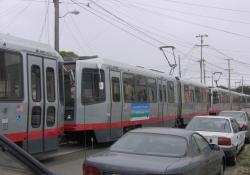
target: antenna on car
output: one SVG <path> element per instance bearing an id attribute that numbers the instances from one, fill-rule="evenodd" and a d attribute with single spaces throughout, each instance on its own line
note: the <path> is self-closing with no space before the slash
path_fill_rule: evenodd
<path id="1" fill-rule="evenodd" d="M 169 75 L 172 75 L 174 71 L 174 70 L 177 66 L 176 59 L 174 51 L 175 47 L 173 46 L 162 46 L 158 48 L 162 51 L 162 52 L 168 63 L 171 69 L 170 70 Z M 169 58 L 167 56 L 165 51 L 163 50 L 166 49 L 171 49 L 172 50 L 172 54 L 174 59 L 174 63 L 172 65 L 171 62 L 169 60 Z"/>

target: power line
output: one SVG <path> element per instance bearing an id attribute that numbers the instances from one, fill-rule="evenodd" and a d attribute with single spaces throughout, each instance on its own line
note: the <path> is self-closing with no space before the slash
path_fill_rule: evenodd
<path id="1" fill-rule="evenodd" d="M 83 36 L 82 32 L 79 28 L 73 17 L 70 15 L 71 20 L 74 26 L 80 35 L 81 39 L 82 37 L 82 42 L 84 42 L 84 43 L 88 49 L 89 51 L 90 49 L 90 52 L 94 53 L 91 47 L 85 42 L 86 40 Z M 66 6 L 67 11 L 69 11 L 68 6 Z"/>
<path id="2" fill-rule="evenodd" d="M 45 29 L 46 22 L 48 17 L 49 4 L 49 0 L 48 0 L 46 6 L 44 19 L 41 30 L 38 41 L 40 42 Z"/>
<path id="3" fill-rule="evenodd" d="M 171 37 L 176 38 L 174 39 L 170 38 L 165 36 L 165 35 L 160 34 L 158 33 L 162 33 L 164 32 L 160 30 L 153 25 L 149 25 L 144 23 L 140 21 L 140 23 L 144 25 L 145 26 L 149 27 L 151 30 L 153 29 L 156 31 L 151 31 L 149 30 L 138 26 L 139 29 L 140 27 L 140 29 L 159 37 L 164 38 L 175 43 L 184 47 L 188 47 L 189 49 L 190 42 L 187 42 L 182 39 L 183 40 L 179 40 L 175 39 L 178 37 L 172 35 L 168 33 L 167 34 L 165 30 L 164 33 L 164 34 L 171 35 Z M 128 16 L 127 13 L 124 13 L 118 10 L 111 7 L 112 10 L 122 14 L 124 14 L 122 15 L 127 17 L 127 18 L 135 20 L 135 19 L 134 15 L 133 17 Z M 110 1 L 104 1 L 110 3 L 117 5 L 114 2 Z M 187 44 L 184 43 L 189 43 Z M 138 23 L 137 21 L 136 23 Z M 192 42 L 191 44 L 193 44 Z"/>
<path id="4" fill-rule="evenodd" d="M 163 45 L 165 45 L 165 43 L 161 41 L 154 37 L 153 37 L 147 33 L 142 30 L 138 28 L 138 26 L 132 24 L 122 18 L 111 12 L 99 4 L 92 0 L 89 1 L 91 2 L 104 11 L 115 18 L 122 22 L 131 27 L 138 32 L 152 40 L 153 40 Z"/>
<path id="5" fill-rule="evenodd" d="M 211 47 L 211 46 L 209 47 L 218 53 L 226 57 L 227 58 L 233 59 L 231 60 L 235 62 L 236 62 L 248 67 L 250 66 L 250 63 L 245 62 L 237 60 L 230 56 L 226 54 L 218 49 L 214 48 L 216 47 Z"/>
<path id="6" fill-rule="evenodd" d="M 193 6 L 207 8 L 221 10 L 234 12 L 245 13 L 250 13 L 250 11 L 246 10 L 241 10 L 228 8 L 213 6 L 206 5 L 200 4 L 191 3 L 187 2 L 182 2 L 174 0 L 163 0 L 166 1 L 173 3 L 181 4 L 191 6 Z"/>
<path id="7" fill-rule="evenodd" d="M 203 24 L 201 24 L 191 21 L 184 19 L 169 15 L 163 13 L 150 10 L 136 5 L 132 5 L 134 6 L 138 6 L 136 7 L 139 8 L 143 9 L 143 10 L 156 15 L 165 16 L 172 20 L 178 21 L 189 24 L 202 27 L 205 28 L 211 29 L 217 31 L 228 34 L 244 38 L 250 39 L 250 36 L 234 32 L 226 30 L 211 26 Z"/>
<path id="8" fill-rule="evenodd" d="M 8 23 L 0 28 L 1 29 L 6 28 L 13 24 L 16 19 L 17 21 L 18 17 L 20 17 L 22 13 L 23 13 L 29 8 L 32 3 L 31 1 L 30 3 L 29 3 L 23 8 L 19 11 L 13 16 L 11 16 L 13 17 L 8 20 L 9 23 Z"/>
<path id="9" fill-rule="evenodd" d="M 228 19 L 217 17 L 200 14 L 187 12 L 186 11 L 182 11 L 174 9 L 163 7 L 161 7 L 153 5 L 149 4 L 151 5 L 146 5 L 145 3 L 143 4 L 144 3 L 132 2 L 136 4 L 143 5 L 144 7 L 148 7 L 162 10 L 166 11 L 170 11 L 175 12 L 181 14 L 190 15 L 188 16 L 193 16 L 201 18 L 205 18 L 210 19 L 221 21 L 235 23 L 244 24 L 249 25 L 250 24 L 249 22 L 236 20 Z"/>
<path id="10" fill-rule="evenodd" d="M 78 3 L 77 1 L 71 0 L 71 2 L 72 2 L 76 5 L 80 7 L 93 15 L 97 17 L 103 21 L 124 32 L 141 41 L 155 48 L 158 48 L 158 46 L 138 36 L 127 30 L 126 30 L 110 21 L 103 17 L 99 15 L 85 7 Z"/>

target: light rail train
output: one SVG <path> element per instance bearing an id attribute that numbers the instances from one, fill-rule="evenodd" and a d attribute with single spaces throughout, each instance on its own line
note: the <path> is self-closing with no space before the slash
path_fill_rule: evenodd
<path id="1" fill-rule="evenodd" d="M 149 70 L 142 67 L 128 65 L 105 59 L 95 58 L 74 58 L 70 61 L 64 61 L 56 51 L 47 45 L 7 35 L 0 34 L 0 133 L 10 139 L 30 153 L 35 154 L 56 150 L 63 135 L 68 139 L 81 141 L 85 138 L 92 139 L 99 143 L 112 141 L 117 139 L 129 130 L 140 127 L 147 126 L 180 127 L 184 127 L 193 116 L 198 115 L 216 114 L 222 110 L 239 109 L 243 107 L 249 107 L 250 101 L 250 96 L 217 88 L 210 88 L 202 84 L 169 76 L 165 73 L 155 70 Z"/>

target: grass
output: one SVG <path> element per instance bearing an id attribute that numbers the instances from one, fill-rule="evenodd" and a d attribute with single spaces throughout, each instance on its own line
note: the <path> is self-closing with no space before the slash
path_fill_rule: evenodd
<path id="1" fill-rule="evenodd" d="M 233 174 L 234 175 L 250 175 L 250 145 L 247 145 L 243 151 L 239 154 L 238 158 L 237 167 Z"/>

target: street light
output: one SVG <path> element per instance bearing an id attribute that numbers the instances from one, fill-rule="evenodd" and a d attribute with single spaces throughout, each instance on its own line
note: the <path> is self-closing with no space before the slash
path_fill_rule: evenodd
<path id="1" fill-rule="evenodd" d="M 59 51 L 59 19 L 64 17 L 69 14 L 71 14 L 78 15 L 80 12 L 76 10 L 67 12 L 62 16 L 60 18 L 59 13 L 59 0 L 53 0 L 55 11 L 55 27 L 54 25 L 55 29 L 54 28 L 55 32 L 55 49 L 58 53 Z"/>

